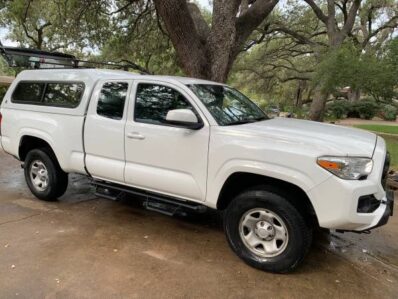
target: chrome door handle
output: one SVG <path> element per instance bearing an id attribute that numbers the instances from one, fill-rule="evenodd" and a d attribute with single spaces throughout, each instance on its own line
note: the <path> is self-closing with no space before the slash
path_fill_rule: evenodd
<path id="1" fill-rule="evenodd" d="M 131 139 L 135 139 L 140 140 L 146 139 L 144 138 L 146 137 L 137 132 L 131 132 L 127 134 L 127 137 Z"/>

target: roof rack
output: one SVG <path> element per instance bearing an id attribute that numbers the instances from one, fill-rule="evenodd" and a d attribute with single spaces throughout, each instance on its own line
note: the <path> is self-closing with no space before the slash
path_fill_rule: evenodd
<path id="1" fill-rule="evenodd" d="M 100 62 L 77 59 L 74 55 L 66 54 L 58 52 L 52 52 L 32 49 L 13 47 L 5 47 L 0 43 L 0 55 L 3 56 L 10 67 L 19 67 L 27 69 L 60 69 L 83 68 L 96 68 L 100 66 L 116 69 L 122 69 L 126 71 L 131 70 L 137 71 L 141 74 L 151 74 L 149 71 L 135 63 L 127 60 L 122 60 L 118 62 Z"/>

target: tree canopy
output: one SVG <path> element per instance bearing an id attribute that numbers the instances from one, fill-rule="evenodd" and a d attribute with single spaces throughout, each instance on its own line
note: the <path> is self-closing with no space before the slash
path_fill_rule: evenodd
<path id="1" fill-rule="evenodd" d="M 213 0 L 211 6 L 202 7 L 194 1 L 180 0 L 96 0 L 88 1 L 66 0 L 0 0 L 0 26 L 7 28 L 9 38 L 24 47 L 65 52 L 93 60 L 132 61 L 141 65 L 152 73 L 184 75 L 231 83 L 241 88 L 263 105 L 270 103 L 294 107 L 309 106 L 309 118 L 316 120 L 322 119 L 327 101 L 347 90 L 348 100 L 355 101 L 366 95 L 378 101 L 392 103 L 397 91 L 397 48 L 398 4 L 396 0 L 291 0 L 287 1 L 269 0 Z"/>

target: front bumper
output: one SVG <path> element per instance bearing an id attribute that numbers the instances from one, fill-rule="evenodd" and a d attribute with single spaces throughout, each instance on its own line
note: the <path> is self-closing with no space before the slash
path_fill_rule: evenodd
<path id="1" fill-rule="evenodd" d="M 394 192 L 391 190 L 387 190 L 386 193 L 386 201 L 381 203 L 386 205 L 386 207 L 382 217 L 380 219 L 378 223 L 374 226 L 368 229 L 373 229 L 384 225 L 387 224 L 388 221 L 390 216 L 393 216 L 394 204 Z"/>
<path id="2" fill-rule="evenodd" d="M 393 216 L 394 204 L 394 192 L 391 190 L 387 190 L 386 193 L 386 201 L 384 201 L 380 204 L 385 205 L 385 210 L 377 224 L 373 226 L 363 230 L 337 230 L 337 232 L 349 232 L 362 233 L 366 233 L 373 229 L 374 229 L 387 224 L 390 217 Z"/>
<path id="3" fill-rule="evenodd" d="M 308 195 L 312 203 L 317 216 L 320 227 L 330 229 L 341 231 L 354 231 L 358 232 L 365 231 L 378 227 L 387 223 L 388 219 L 391 215 L 393 208 L 393 193 L 390 191 L 385 191 L 382 181 L 383 170 L 386 159 L 386 147 L 383 138 L 378 138 L 373 157 L 374 164 L 372 172 L 367 179 L 354 181 L 344 180 L 334 176 L 310 190 Z M 364 196 L 370 196 L 374 197 L 380 203 L 377 208 L 368 212 L 362 212 L 358 211 L 359 199 Z"/>

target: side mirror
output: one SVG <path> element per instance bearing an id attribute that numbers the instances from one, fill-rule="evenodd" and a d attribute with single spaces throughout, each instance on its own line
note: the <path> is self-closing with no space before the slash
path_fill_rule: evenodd
<path id="1" fill-rule="evenodd" d="M 193 111 L 189 109 L 174 109 L 167 112 L 166 119 L 167 123 L 186 128 L 190 129 L 197 130 L 203 127 L 203 123 L 199 121 L 197 117 Z"/>

